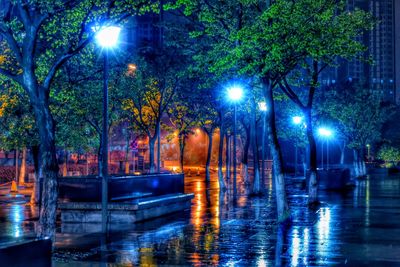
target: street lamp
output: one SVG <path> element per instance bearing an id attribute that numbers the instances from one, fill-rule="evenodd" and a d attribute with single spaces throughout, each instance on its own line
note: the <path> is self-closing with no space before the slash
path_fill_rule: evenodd
<path id="1" fill-rule="evenodd" d="M 318 133 L 321 137 L 325 139 L 327 144 L 327 169 L 329 169 L 329 144 L 328 140 L 332 137 L 333 133 L 330 129 L 323 127 L 322 127 L 318 129 Z M 322 142 L 321 149 L 322 153 L 321 154 L 322 170 L 323 168 L 323 144 Z"/>
<path id="2" fill-rule="evenodd" d="M 261 146 L 262 152 L 261 150 L 262 156 L 261 154 L 262 158 L 262 177 L 262 186 L 264 186 L 265 182 L 265 148 L 266 122 L 266 114 L 268 109 L 267 106 L 266 102 L 259 102 L 258 105 L 260 111 L 262 112 L 263 116 L 263 122 L 262 141 L 262 148 Z"/>
<path id="3" fill-rule="evenodd" d="M 298 159 L 298 149 L 297 140 L 295 143 L 295 176 L 297 175 Z M 292 117 L 292 122 L 297 126 L 301 124 L 303 120 L 303 117 L 299 116 L 296 116 Z"/>
<path id="4" fill-rule="evenodd" d="M 102 160 L 102 167 L 100 171 L 100 175 L 102 178 L 102 230 L 104 234 L 107 229 L 107 223 L 108 215 L 107 217 L 108 194 L 108 89 L 109 69 L 108 54 L 109 50 L 116 46 L 118 42 L 118 38 L 121 30 L 121 28 L 116 26 L 110 26 L 108 27 L 100 28 L 96 33 L 95 39 L 96 39 L 98 45 L 103 48 L 104 63 L 103 84 L 103 114 L 102 137 L 102 154 L 101 152 Z"/>
<path id="5" fill-rule="evenodd" d="M 236 170 L 237 166 L 236 157 L 236 122 L 237 104 L 241 99 L 243 95 L 243 89 L 239 86 L 233 86 L 227 89 L 227 91 L 229 99 L 234 103 L 234 125 L 233 133 L 234 131 L 233 148 L 233 181 L 234 185 L 233 186 L 234 195 L 235 197 L 237 193 L 236 182 L 236 175 L 237 171 Z"/>

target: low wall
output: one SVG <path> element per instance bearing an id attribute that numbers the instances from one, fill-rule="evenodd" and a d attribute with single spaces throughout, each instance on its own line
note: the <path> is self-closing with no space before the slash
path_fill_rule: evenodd
<path id="1" fill-rule="evenodd" d="M 170 194 L 184 193 L 184 174 L 154 174 L 152 175 L 129 176 L 117 177 L 110 177 L 108 183 L 109 195 L 108 193 L 109 200 L 119 197 L 134 194 L 144 194 L 150 196 L 158 196 Z M 59 198 L 61 201 L 82 202 L 97 202 L 101 201 L 101 179 L 96 177 L 78 177 L 74 178 L 59 178 Z"/>
<path id="2" fill-rule="evenodd" d="M 318 188 L 322 190 L 342 190 L 347 188 L 347 187 L 352 185 L 353 183 L 351 179 L 351 173 L 350 169 L 346 168 L 337 168 L 339 169 L 319 170 L 317 171 L 319 180 L 318 181 Z M 308 186 L 309 173 L 307 173 L 306 185 Z"/>
<path id="3" fill-rule="evenodd" d="M 51 255 L 52 243 L 50 239 L 43 239 L 41 240 L 35 240 L 31 241 L 10 243 L 4 244 L 0 244 L 0 266 L 7 266 L 20 267 L 32 266 L 51 267 Z"/>

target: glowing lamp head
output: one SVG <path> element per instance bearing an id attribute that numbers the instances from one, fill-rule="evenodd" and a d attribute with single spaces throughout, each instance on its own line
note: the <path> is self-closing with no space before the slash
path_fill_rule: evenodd
<path id="1" fill-rule="evenodd" d="M 318 131 L 319 135 L 323 137 L 327 137 L 327 138 L 331 137 L 333 133 L 332 132 L 331 130 L 324 128 L 319 128 Z"/>
<path id="2" fill-rule="evenodd" d="M 267 107 L 266 102 L 259 102 L 258 104 L 260 112 L 261 111 L 267 111 Z"/>
<path id="3" fill-rule="evenodd" d="M 119 35 L 121 31 L 121 28 L 116 26 L 108 26 L 110 27 L 106 27 L 102 28 L 96 32 L 96 40 L 99 45 L 104 48 L 111 48 L 116 46 L 118 42 Z"/>
<path id="4" fill-rule="evenodd" d="M 297 125 L 301 124 L 301 123 L 303 120 L 303 118 L 299 116 L 294 116 L 292 119 L 293 123 Z"/>
<path id="5" fill-rule="evenodd" d="M 233 101 L 238 101 L 242 98 L 243 94 L 243 89 L 241 87 L 237 86 L 234 86 L 228 89 L 228 97 Z"/>

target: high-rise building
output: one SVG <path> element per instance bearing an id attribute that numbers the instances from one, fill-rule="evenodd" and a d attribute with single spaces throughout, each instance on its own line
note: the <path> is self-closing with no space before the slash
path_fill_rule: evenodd
<path id="1" fill-rule="evenodd" d="M 394 0 L 372 0 L 369 4 L 369 11 L 378 19 L 378 23 L 370 33 L 369 40 L 369 52 L 375 64 L 369 66 L 369 81 L 370 89 L 374 92 L 381 95 L 386 100 L 394 102 L 396 100 L 395 81 L 395 11 Z"/>
<path id="2" fill-rule="evenodd" d="M 396 103 L 400 105 L 400 0 L 394 0 L 394 47 L 395 65 L 394 63 L 395 69 L 395 75 L 394 79 L 395 83 L 395 93 Z"/>
<path id="3" fill-rule="evenodd" d="M 364 58 L 371 57 L 374 63 L 370 64 L 360 60 L 346 61 L 340 62 L 338 69 L 330 69 L 323 78 L 323 82 L 330 83 L 349 81 L 352 82 L 360 82 L 370 89 L 372 93 L 379 95 L 387 101 L 400 103 L 400 0 L 347 0 L 347 9 L 352 12 L 355 8 L 370 12 L 376 18 L 378 22 L 374 29 L 358 39 L 368 47 Z"/>

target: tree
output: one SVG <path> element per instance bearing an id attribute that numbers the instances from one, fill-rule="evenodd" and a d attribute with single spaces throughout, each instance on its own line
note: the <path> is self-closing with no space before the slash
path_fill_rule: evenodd
<path id="1" fill-rule="evenodd" d="M 19 85 L 9 81 L 0 81 L 0 127 L 1 131 L 0 138 L 0 145 L 1 149 L 8 150 L 14 149 L 17 150 L 23 149 L 22 162 L 18 179 L 21 183 L 25 179 L 26 173 L 27 148 L 30 148 L 33 157 L 35 170 L 35 179 L 33 191 L 31 198 L 31 203 L 36 205 L 39 200 L 39 192 L 38 179 L 40 171 L 39 167 L 38 146 L 39 148 L 38 134 L 32 113 L 32 109 L 28 97 L 24 91 Z"/>
<path id="2" fill-rule="evenodd" d="M 160 130 L 162 117 L 169 107 L 176 91 L 180 84 L 180 80 L 174 67 L 177 66 L 177 55 L 165 55 L 155 57 L 145 58 L 139 61 L 138 68 L 134 76 L 124 76 L 123 86 L 128 89 L 127 96 L 123 102 L 123 109 L 128 112 L 130 120 L 136 127 L 136 129 L 145 134 L 149 139 L 150 169 L 150 173 L 155 173 L 155 168 L 154 153 L 155 143 L 158 137 Z"/>
<path id="3" fill-rule="evenodd" d="M 334 0 L 312 0 L 290 1 L 280 0 L 275 3 L 271 15 L 273 22 L 273 27 L 286 29 L 280 33 L 278 32 L 274 37 L 279 39 L 278 43 L 283 44 L 282 48 L 286 50 L 283 56 L 278 56 L 284 62 L 292 62 L 302 69 L 291 70 L 290 75 L 284 75 L 279 83 L 281 90 L 303 111 L 307 128 L 307 135 L 309 143 L 310 163 L 310 174 L 308 187 L 309 197 L 309 204 L 317 203 L 317 179 L 316 164 L 317 154 L 312 119 L 315 92 L 320 88 L 319 79 L 321 73 L 326 67 L 335 65 L 338 57 L 345 59 L 351 59 L 356 57 L 362 60 L 366 48 L 357 38 L 372 27 L 371 15 L 359 9 L 349 13 L 345 8 L 345 3 Z"/>
<path id="4" fill-rule="evenodd" d="M 95 148 L 98 158 L 98 172 L 102 167 L 102 124 L 103 120 L 102 109 L 102 72 L 103 74 L 102 64 L 98 65 L 94 47 L 90 46 L 68 62 L 63 66 L 62 70 L 54 84 L 55 89 L 52 95 L 52 101 L 51 106 L 54 116 L 56 124 L 56 129 L 57 145 L 61 146 L 70 151 L 79 151 L 88 152 Z M 112 131 L 113 127 L 120 123 L 124 120 L 121 107 L 121 101 L 125 96 L 121 84 L 121 75 L 125 75 L 128 69 L 127 65 L 118 62 L 118 65 L 114 64 L 110 64 L 109 94 L 109 118 L 108 133 Z"/>
<path id="5" fill-rule="evenodd" d="M 380 97 L 370 92 L 369 90 L 358 85 L 352 86 L 345 85 L 345 87 L 337 88 L 326 93 L 324 101 L 319 109 L 321 113 L 326 115 L 334 121 L 337 129 L 346 142 L 348 148 L 353 150 L 354 160 L 354 168 L 357 176 L 361 176 L 366 175 L 366 171 L 364 159 L 365 157 L 365 149 L 368 144 L 372 144 L 380 140 L 382 127 L 383 125 L 391 116 L 393 108 L 383 103 Z"/>
<path id="6" fill-rule="evenodd" d="M 0 13 L 0 33 L 7 48 L 1 51 L 11 59 L 0 66 L 0 75 L 16 82 L 27 92 L 35 115 L 35 119 L 40 141 L 40 162 L 44 180 L 42 203 L 40 214 L 38 234 L 39 237 L 54 237 L 57 201 L 57 186 L 58 166 L 56 157 L 54 120 L 49 107 L 49 100 L 52 83 L 59 69 L 71 58 L 80 52 L 92 41 L 94 34 L 91 30 L 91 26 L 96 23 L 119 21 L 131 14 L 146 11 L 152 5 L 145 1 L 107 1 L 65 1 L 61 0 L 53 1 L 38 0 L 28 1 L 20 0 L 16 1 L 5 1 L 4 5 L 5 9 Z"/>
<path id="7" fill-rule="evenodd" d="M 382 146 L 377 155 L 377 158 L 383 160 L 385 163 L 386 167 L 394 167 L 400 160 L 400 150 L 397 148 L 391 146 L 385 145 L 383 146 Z"/>
<path id="8" fill-rule="evenodd" d="M 195 1 L 179 0 L 176 6 L 184 6 L 184 11 L 187 16 L 195 17 L 200 26 L 192 32 L 192 37 L 207 35 L 210 48 L 204 54 L 196 55 L 195 59 L 203 65 L 207 62 L 207 68 L 219 77 L 226 76 L 230 77 L 255 76 L 257 80 L 252 84 L 260 84 L 268 107 L 268 114 L 269 138 L 271 145 L 274 164 L 275 189 L 277 200 L 278 220 L 284 222 L 290 217 L 289 209 L 286 197 L 282 156 L 276 133 L 275 118 L 273 98 L 273 89 L 277 84 L 278 78 L 287 71 L 281 61 L 271 57 L 276 52 L 271 48 L 273 37 L 270 33 L 265 35 L 265 30 L 270 28 L 264 26 L 270 24 L 270 20 L 264 20 L 265 16 L 264 12 L 268 12 L 270 5 L 269 1 L 232 1 L 225 3 L 218 1 L 209 1 L 199 0 Z M 267 43 L 262 40 L 266 35 L 269 39 Z M 279 48 L 278 43 L 274 48 Z M 295 67 L 289 64 L 289 68 Z"/>
<path id="9" fill-rule="evenodd" d="M 186 144 L 187 139 L 190 135 L 194 134 L 193 128 L 198 125 L 198 121 L 199 113 L 194 104 L 184 103 L 183 101 L 175 100 L 170 106 L 167 112 L 171 123 L 172 127 L 166 126 L 169 131 L 172 132 L 172 135 L 176 135 L 178 139 L 180 155 L 180 168 L 183 173 L 184 169 L 184 161 L 183 163 L 184 155 L 184 151 Z"/>

